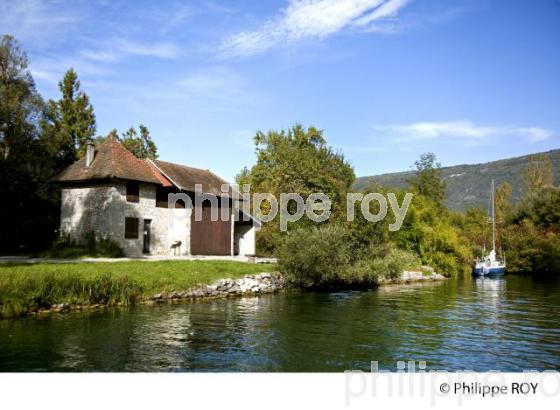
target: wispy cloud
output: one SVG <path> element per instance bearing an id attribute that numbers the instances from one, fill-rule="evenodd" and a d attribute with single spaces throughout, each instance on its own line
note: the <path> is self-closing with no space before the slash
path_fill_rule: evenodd
<path id="1" fill-rule="evenodd" d="M 378 21 L 389 18 L 394 18 L 401 9 L 410 1 L 408 0 L 290 0 L 288 6 L 281 11 L 279 15 L 265 22 L 260 29 L 243 31 L 230 36 L 223 41 L 220 47 L 220 53 L 225 56 L 247 56 L 261 53 L 271 48 L 282 44 L 291 43 L 306 39 L 321 39 L 332 35 L 348 27 L 358 27 L 365 28 Z"/>
<path id="2" fill-rule="evenodd" d="M 408 124 L 394 125 L 379 125 L 372 127 L 378 134 L 383 133 L 387 135 L 395 137 L 401 141 L 422 141 L 443 138 L 458 139 L 473 143 L 482 143 L 491 138 L 506 136 L 517 136 L 525 139 L 530 142 L 536 142 L 545 140 L 553 136 L 554 132 L 545 128 L 533 126 L 527 127 L 497 125 L 478 125 L 468 120 L 460 120 L 456 121 L 432 122 L 420 122 Z"/>
<path id="3" fill-rule="evenodd" d="M 545 140 L 550 138 L 555 134 L 550 130 L 537 127 L 528 127 L 526 128 L 519 128 L 518 131 L 525 135 L 530 142 L 537 142 Z"/>
<path id="4" fill-rule="evenodd" d="M 240 129 L 230 134 L 229 139 L 235 144 L 241 147 L 248 149 L 255 149 L 254 141 L 254 137 L 257 132 L 246 129 Z"/>
<path id="5" fill-rule="evenodd" d="M 191 101 L 195 101 L 201 105 L 207 106 L 209 110 L 230 111 L 236 111 L 244 107 L 250 106 L 262 102 L 262 98 L 258 90 L 254 90 L 250 83 L 246 78 L 230 68 L 226 66 L 217 65 L 202 68 L 189 73 L 177 82 L 179 92 L 185 98 Z"/>
<path id="6" fill-rule="evenodd" d="M 105 42 L 102 46 L 90 49 L 86 49 L 82 50 L 81 55 L 86 58 L 91 60 L 103 62 L 114 62 L 132 56 L 151 57 L 165 59 L 174 59 L 180 56 L 182 50 L 177 45 L 171 42 L 154 42 L 150 43 L 133 41 L 122 38 L 120 39 L 113 39 Z"/>
<path id="7" fill-rule="evenodd" d="M 452 7 L 445 5 L 439 8 L 431 9 L 420 12 L 409 12 L 406 17 L 400 18 L 386 18 L 371 22 L 368 26 L 364 28 L 364 31 L 373 33 L 392 34 L 399 33 L 433 25 L 445 23 L 467 13 L 471 12 L 476 9 L 475 5 L 470 3 L 459 6 Z"/>
<path id="8" fill-rule="evenodd" d="M 65 7 L 65 4 L 58 1 L 47 2 L 39 0 L 20 0 L 16 1 L 0 1 L 0 34 L 10 33 L 21 40 L 42 43 L 48 41 L 79 22 L 86 15 L 86 11 L 78 4 L 73 5 L 73 7 Z"/>
<path id="9" fill-rule="evenodd" d="M 224 66 L 213 66 L 198 70 L 189 74 L 177 83 L 191 94 L 202 95 L 212 95 L 225 93 L 229 95 L 236 94 L 245 87 L 246 83 L 245 79 L 230 69 Z"/>
<path id="10" fill-rule="evenodd" d="M 123 38 L 119 39 L 88 41 L 86 46 L 69 54 L 44 53 L 32 59 L 30 64 L 32 73 L 35 78 L 51 83 L 57 83 L 62 77 L 63 73 L 71 67 L 77 70 L 80 76 L 93 77 L 105 76 L 114 70 L 113 63 L 125 61 L 133 57 L 148 57 L 156 59 L 175 59 L 181 56 L 182 50 L 171 42 L 137 42 Z"/>

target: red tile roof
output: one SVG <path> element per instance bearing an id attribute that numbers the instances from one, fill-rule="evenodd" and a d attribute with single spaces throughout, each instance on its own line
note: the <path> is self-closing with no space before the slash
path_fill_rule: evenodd
<path id="1" fill-rule="evenodd" d="M 181 190 L 194 192 L 196 184 L 202 184 L 202 192 L 219 196 L 223 195 L 221 188 L 222 184 L 228 183 L 208 170 L 200 169 L 158 160 L 141 160 L 136 157 L 119 143 L 115 138 L 109 137 L 96 147 L 94 159 L 90 167 L 86 167 L 86 158 L 81 158 L 60 173 L 56 180 L 62 183 L 112 179 L 113 178 L 151 183 L 168 187 L 175 185 Z M 227 193 L 232 194 L 230 185 Z"/>
<path id="2" fill-rule="evenodd" d="M 86 161 L 85 157 L 80 159 L 60 173 L 56 179 L 60 182 L 71 182 L 108 179 L 116 178 L 157 184 L 161 184 L 161 182 L 147 162 L 136 157 L 119 143 L 115 138 L 111 137 L 98 145 L 95 150 L 95 155 L 92 164 L 86 168 Z"/>

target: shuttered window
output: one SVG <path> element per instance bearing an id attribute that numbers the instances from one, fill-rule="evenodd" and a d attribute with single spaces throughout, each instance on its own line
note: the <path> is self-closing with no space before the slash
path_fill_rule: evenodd
<path id="1" fill-rule="evenodd" d="M 139 202 L 139 183 L 135 181 L 127 181 L 127 188 L 126 186 L 127 191 L 126 193 L 128 202 Z"/>
<path id="2" fill-rule="evenodd" d="M 128 239 L 137 239 L 139 235 L 139 218 L 126 217 L 125 220 L 125 238 Z"/>

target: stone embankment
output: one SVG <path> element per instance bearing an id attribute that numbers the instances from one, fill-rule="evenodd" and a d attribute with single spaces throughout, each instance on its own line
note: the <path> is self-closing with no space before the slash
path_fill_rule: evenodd
<path id="1" fill-rule="evenodd" d="M 159 293 L 148 299 L 153 302 L 168 300 L 194 299 L 207 297 L 209 298 L 223 297 L 246 294 L 260 294 L 273 293 L 288 287 L 289 283 L 284 276 L 277 272 L 270 273 L 266 272 L 254 275 L 247 275 L 242 278 L 236 279 L 221 279 L 209 285 L 201 285 L 195 288 L 185 291 L 172 291 L 165 293 Z"/>
<path id="2" fill-rule="evenodd" d="M 436 281 L 446 279 L 446 277 L 432 270 L 427 272 L 413 271 L 404 271 L 400 277 L 396 279 L 384 278 L 379 280 L 378 285 L 390 284 L 405 284 L 418 282 L 431 281 Z"/>
<path id="3" fill-rule="evenodd" d="M 278 272 L 265 272 L 253 275 L 247 275 L 238 279 L 221 279 L 209 285 L 200 285 L 194 288 L 183 291 L 179 290 L 174 290 L 158 293 L 135 302 L 142 304 L 168 303 L 208 298 L 218 298 L 242 295 L 256 295 L 273 293 L 290 288 L 297 288 L 285 276 Z M 420 272 L 406 271 L 397 279 L 380 279 L 377 285 L 404 284 L 417 282 L 441 280 L 446 279 L 443 275 L 430 271 Z M 53 312 L 60 313 L 76 310 L 104 308 L 104 304 L 86 305 L 77 305 L 66 303 L 59 303 L 29 313 L 40 314 Z"/>

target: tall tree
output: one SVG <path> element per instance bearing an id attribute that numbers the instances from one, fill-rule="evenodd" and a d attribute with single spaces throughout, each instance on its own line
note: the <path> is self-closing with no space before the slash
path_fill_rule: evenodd
<path id="1" fill-rule="evenodd" d="M 96 129 L 96 121 L 93 107 L 89 101 L 89 97 L 85 92 L 81 90 L 81 85 L 76 72 L 71 67 L 59 83 L 59 88 L 62 95 L 61 99 L 57 102 L 60 118 L 59 118 L 62 134 L 62 146 L 74 146 L 78 156 L 85 154 L 86 141 L 94 136 Z"/>
<path id="2" fill-rule="evenodd" d="M 53 237 L 58 215 L 57 192 L 52 185 L 55 168 L 49 154 L 39 140 L 40 124 L 43 120 L 44 104 L 36 90 L 34 82 L 28 67 L 27 56 L 13 37 L 5 35 L 0 40 L 0 218 L 2 225 L 0 232 L 0 251 L 37 248 L 45 245 Z"/>
<path id="3" fill-rule="evenodd" d="M 541 188 L 548 187 L 552 187 L 554 183 L 553 166 L 549 156 L 543 153 L 544 154 L 536 154 L 532 156 L 528 165 L 523 175 L 523 179 L 525 187 L 525 196 L 534 196 Z"/>
<path id="4" fill-rule="evenodd" d="M 24 151 L 28 142 L 36 138 L 38 134 L 38 124 L 42 114 L 43 102 L 36 90 L 34 82 L 28 67 L 28 61 L 26 53 L 22 50 L 15 38 L 9 35 L 3 35 L 0 42 L 0 156 L 6 160 L 11 156 L 15 156 Z"/>
<path id="5" fill-rule="evenodd" d="M 443 201 L 445 198 L 446 183 L 441 174 L 441 165 L 437 160 L 435 154 L 431 153 L 425 153 L 420 156 L 419 160 L 415 161 L 416 171 L 414 177 L 410 178 L 408 181 L 412 189 L 418 193 L 431 199 L 439 205 L 443 207 Z"/>
<path id="6" fill-rule="evenodd" d="M 505 224 L 510 209 L 509 203 L 512 193 L 512 189 L 511 185 L 507 182 L 503 182 L 496 188 L 495 195 L 495 207 L 496 219 L 499 224 Z"/>

